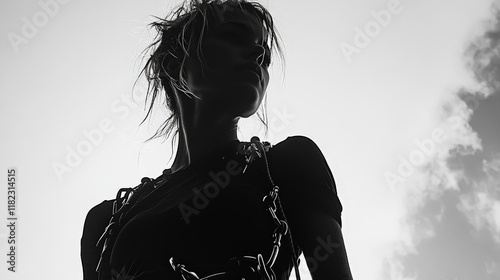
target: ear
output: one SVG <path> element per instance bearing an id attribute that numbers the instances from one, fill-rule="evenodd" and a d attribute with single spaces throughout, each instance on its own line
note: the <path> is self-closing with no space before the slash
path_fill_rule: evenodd
<path id="1" fill-rule="evenodd" d="M 164 68 L 167 73 L 163 73 L 163 70 L 160 76 L 167 77 L 169 76 L 175 78 L 173 79 L 178 79 L 179 77 L 180 64 L 178 63 L 176 59 L 172 57 L 168 57 L 165 61 Z M 168 72 L 168 76 L 167 74 Z"/>
<path id="2" fill-rule="evenodd" d="M 176 60 L 172 59 L 167 63 L 166 69 L 172 76 L 172 73 L 178 73 L 180 68 L 180 65 Z"/>

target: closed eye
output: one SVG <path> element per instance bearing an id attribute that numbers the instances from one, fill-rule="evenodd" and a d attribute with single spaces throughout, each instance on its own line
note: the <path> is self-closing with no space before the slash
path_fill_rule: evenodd
<path id="1" fill-rule="evenodd" d="M 233 42 L 240 43 L 257 43 L 260 39 L 254 30 L 247 25 L 239 22 L 226 22 L 220 25 L 220 33 L 219 33 L 222 38 L 228 39 Z"/>
<path id="2" fill-rule="evenodd" d="M 244 35 L 234 30 L 229 30 L 222 32 L 221 37 L 222 38 L 227 40 L 231 42 L 238 43 L 238 44 L 247 42 L 247 41 Z"/>
<path id="3" fill-rule="evenodd" d="M 271 62 L 271 53 L 267 44 L 264 44 L 265 51 L 264 55 L 264 59 L 262 63 L 262 66 L 267 68 L 268 67 L 270 66 Z"/>

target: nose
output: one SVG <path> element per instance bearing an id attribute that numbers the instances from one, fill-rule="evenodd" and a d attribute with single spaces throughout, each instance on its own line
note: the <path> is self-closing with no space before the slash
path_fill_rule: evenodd
<path id="1" fill-rule="evenodd" d="M 262 45 L 258 44 L 259 45 L 254 46 L 251 51 L 250 56 L 251 61 L 255 61 L 259 66 L 262 66 L 264 62 L 265 58 L 265 49 Z"/>

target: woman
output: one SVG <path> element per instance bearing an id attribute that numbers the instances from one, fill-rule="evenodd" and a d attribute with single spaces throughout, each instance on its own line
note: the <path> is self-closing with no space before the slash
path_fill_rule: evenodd
<path id="1" fill-rule="evenodd" d="M 270 14 L 259 4 L 243 0 L 221 1 L 194 0 L 181 6 L 166 19 L 153 23 L 159 33 L 158 40 L 151 45 L 152 54 L 143 70 L 150 82 L 151 103 L 146 119 L 161 89 L 165 91 L 166 103 L 172 114 L 152 138 L 175 132 L 178 136 L 177 152 L 173 164 L 154 180 L 145 177 L 137 188 L 121 189 L 115 200 L 107 200 L 89 210 L 84 227 L 81 255 L 85 280 L 104 279 L 224 279 L 288 279 L 299 255 L 303 252 L 313 279 L 352 279 L 341 232 L 341 204 L 338 199 L 332 174 L 321 152 L 311 139 L 301 136 L 290 137 L 272 147 L 253 138 L 252 143 L 238 141 L 237 136 L 238 119 L 252 116 L 262 103 L 269 80 L 268 68 L 273 48 L 280 50 Z"/>

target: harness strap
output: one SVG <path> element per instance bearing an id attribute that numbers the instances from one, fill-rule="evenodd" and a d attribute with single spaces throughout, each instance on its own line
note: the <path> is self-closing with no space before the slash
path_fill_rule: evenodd
<path id="1" fill-rule="evenodd" d="M 281 240 L 284 235 L 289 234 L 290 247 L 292 251 L 292 260 L 294 267 L 296 279 L 301 280 L 298 268 L 297 256 L 293 242 L 292 236 L 278 195 L 279 187 L 274 184 L 270 172 L 266 154 L 271 147 L 269 142 L 262 143 L 258 137 L 255 136 L 251 138 L 250 145 L 243 150 L 246 162 L 243 172 L 244 174 L 248 167 L 257 157 L 263 159 L 266 175 L 270 190 L 268 195 L 263 196 L 263 204 L 269 212 L 276 225 L 273 235 L 273 249 L 267 261 L 265 261 L 263 256 L 259 253 L 256 257 L 250 256 L 244 256 L 231 259 L 230 263 L 245 271 L 258 274 L 262 280 L 276 280 L 276 276 L 272 268 L 277 258 L 281 245 Z M 220 276 L 226 275 L 226 272 L 215 273 L 202 278 L 200 278 L 193 272 L 186 269 L 184 265 L 176 263 L 173 257 L 170 260 L 171 267 L 180 274 L 184 280 L 206 280 L 215 279 Z M 282 218 L 281 220 L 277 214 L 277 210 Z M 240 148 L 237 153 L 240 153 Z"/>
<path id="2" fill-rule="evenodd" d="M 276 276 L 272 268 L 277 258 L 281 244 L 282 237 L 288 234 L 292 253 L 292 260 L 297 280 L 301 280 L 298 268 L 297 255 L 295 249 L 290 228 L 281 205 L 279 194 L 279 187 L 274 184 L 270 172 L 266 154 L 272 146 L 269 142 L 260 142 L 260 138 L 253 136 L 249 145 L 242 150 L 238 149 L 238 153 L 243 152 L 246 163 L 243 174 L 256 158 L 263 158 L 267 181 L 270 190 L 268 194 L 263 197 L 263 205 L 267 209 L 276 225 L 273 235 L 273 249 L 267 261 L 264 258 L 261 254 L 254 256 L 244 256 L 231 259 L 229 263 L 233 270 L 245 271 L 248 273 L 257 273 L 261 279 L 268 280 L 276 280 Z M 103 279 L 109 276 L 109 263 L 102 260 L 109 259 L 111 249 L 122 224 L 122 220 L 133 205 L 141 199 L 147 191 L 152 189 L 164 177 L 163 175 L 153 180 L 147 177 L 142 178 L 141 184 L 133 188 L 123 188 L 118 191 L 116 198 L 113 204 L 113 212 L 109 223 L 104 232 L 99 239 L 96 246 L 103 244 L 103 248 L 100 257 L 96 270 L 99 274 L 99 279 Z M 183 264 L 177 264 L 173 257 L 169 261 L 172 268 L 180 274 L 184 280 L 207 280 L 214 279 L 221 276 L 225 276 L 228 272 L 218 272 L 202 278 L 199 278 L 194 272 L 187 270 Z"/>

